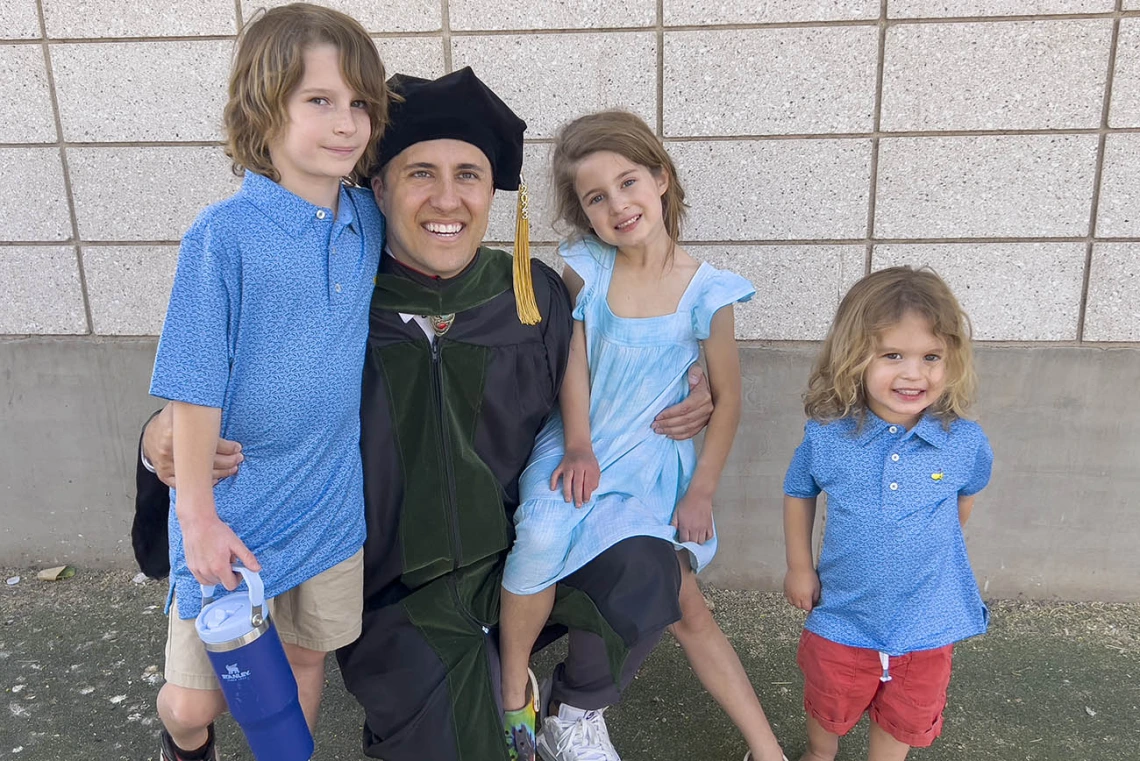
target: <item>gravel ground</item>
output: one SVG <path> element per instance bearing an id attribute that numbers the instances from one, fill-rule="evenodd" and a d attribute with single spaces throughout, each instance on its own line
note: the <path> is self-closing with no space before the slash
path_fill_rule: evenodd
<path id="1" fill-rule="evenodd" d="M 74 578 L 53 583 L 36 580 L 34 570 L 0 568 L 0 758 L 26 761 L 131 760 L 154 759 L 159 725 L 152 706 L 161 682 L 165 582 L 134 583 L 130 573 L 80 570 Z M 991 632 L 958 646 L 944 734 L 932 749 L 910 754 L 923 761 L 1134 761 L 1140 758 L 1140 604 L 991 601 Z M 733 727 L 698 685 L 676 643 L 666 635 L 621 704 L 607 714 L 613 740 L 627 761 L 739 761 L 746 749 Z M 777 595 L 709 589 L 717 620 L 736 646 L 791 759 L 804 751 L 801 682 L 793 655 L 803 617 Z M 315 761 L 359 760 L 360 713 L 343 688 L 331 659 Z M 231 720 L 219 723 L 225 761 L 252 761 Z M 840 760 L 865 758 L 866 721 L 841 744 Z M 538 656 L 538 672 L 547 673 L 561 653 L 557 644 Z M 19 575 L 22 581 L 10 587 L 2 580 Z"/>

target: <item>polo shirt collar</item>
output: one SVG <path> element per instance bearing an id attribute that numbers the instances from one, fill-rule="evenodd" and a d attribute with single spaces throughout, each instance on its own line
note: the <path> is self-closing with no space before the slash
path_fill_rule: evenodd
<path id="1" fill-rule="evenodd" d="M 948 438 L 948 433 L 939 418 L 934 415 L 928 413 L 923 415 L 908 434 L 917 436 L 933 446 L 940 448 L 945 444 Z M 893 425 L 874 414 L 870 409 L 865 409 L 863 425 L 857 439 L 858 445 L 865 446 Z"/>
<path id="2" fill-rule="evenodd" d="M 941 420 L 934 415 L 927 412 L 919 421 L 914 428 L 914 434 L 918 436 L 934 447 L 941 448 L 947 442 L 949 435 Z"/>
<path id="3" fill-rule="evenodd" d="M 239 194 L 255 206 L 291 236 L 299 236 L 308 225 L 321 218 L 317 215 L 322 212 L 330 218 L 333 211 L 326 207 L 320 207 L 303 199 L 267 177 L 247 169 L 243 181 Z M 342 184 L 340 188 L 339 208 L 340 216 L 338 222 L 353 227 L 356 218 L 355 211 L 346 189 Z"/>

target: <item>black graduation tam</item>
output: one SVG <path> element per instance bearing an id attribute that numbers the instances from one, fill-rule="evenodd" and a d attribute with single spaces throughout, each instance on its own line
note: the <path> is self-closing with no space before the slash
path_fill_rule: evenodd
<path id="1" fill-rule="evenodd" d="M 492 168 L 494 187 L 501 190 L 513 191 L 518 189 L 523 161 L 523 134 L 527 125 L 494 92 L 478 78 L 469 66 L 434 80 L 430 80 L 399 74 L 392 76 L 388 81 L 389 88 L 404 98 L 403 102 L 391 102 L 389 113 L 390 122 L 379 144 L 379 167 L 383 166 L 405 149 L 416 143 L 438 139 L 455 139 L 475 145 L 487 156 Z"/>

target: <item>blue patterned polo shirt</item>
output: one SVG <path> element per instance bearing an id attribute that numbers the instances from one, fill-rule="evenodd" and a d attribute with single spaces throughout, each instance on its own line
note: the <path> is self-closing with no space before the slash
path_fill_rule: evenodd
<path id="1" fill-rule="evenodd" d="M 911 430 L 886 422 L 867 410 L 862 430 L 851 417 L 825 424 L 813 420 L 806 422 L 804 439 L 795 452 L 783 485 L 787 496 L 811 499 L 822 491 L 827 493 L 826 525 L 818 568 L 822 598 L 807 619 L 806 628 L 819 636 L 844 645 L 872 649 L 894 655 L 944 646 L 985 632 L 989 618 L 970 565 L 958 516 L 957 497 L 976 494 L 989 482 L 993 455 L 986 436 L 975 422 L 957 419 L 946 430 L 939 419 L 927 414 Z"/>
<path id="2" fill-rule="evenodd" d="M 152 395 L 222 410 L 221 437 L 241 442 L 245 459 L 238 473 L 214 487 L 218 515 L 247 545 L 262 565 L 267 597 L 278 595 L 352 556 L 361 548 L 365 536 L 359 414 L 370 297 L 382 247 L 384 223 L 370 190 L 342 187 L 335 219 L 331 209 L 314 206 L 262 175 L 247 171 L 239 193 L 204 210 L 184 237 L 152 377 Z M 196 616 L 202 595 L 186 564 L 172 489 L 170 519 L 171 584 L 183 619 Z"/>

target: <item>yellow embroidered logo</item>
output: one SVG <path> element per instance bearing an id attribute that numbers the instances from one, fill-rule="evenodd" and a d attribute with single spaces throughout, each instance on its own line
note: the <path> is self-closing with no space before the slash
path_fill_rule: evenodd
<path id="1" fill-rule="evenodd" d="M 931 474 L 932 480 L 937 481 L 941 481 L 943 478 L 943 472 L 936 472 Z"/>

